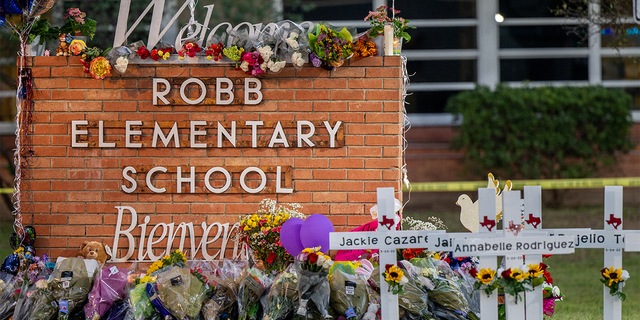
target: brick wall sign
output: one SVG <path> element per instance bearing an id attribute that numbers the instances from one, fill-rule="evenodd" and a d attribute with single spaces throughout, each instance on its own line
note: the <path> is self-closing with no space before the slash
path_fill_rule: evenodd
<path id="1" fill-rule="evenodd" d="M 402 156 L 401 61 L 399 57 L 377 57 L 354 60 L 333 71 L 310 67 L 297 70 L 289 67 L 277 74 L 267 74 L 258 78 L 249 77 L 229 64 L 160 63 L 129 66 L 125 75 L 114 74 L 102 81 L 86 77 L 76 57 L 33 57 L 29 61 L 34 79 L 34 101 L 29 141 L 22 141 L 23 145 L 33 146 L 34 155 L 30 158 L 23 178 L 24 223 L 34 225 L 38 235 L 36 249 L 54 256 L 74 256 L 83 240 L 101 241 L 113 250 L 113 261 L 151 261 L 159 259 L 168 249 L 183 248 L 192 258 L 219 259 L 240 254 L 234 244 L 239 216 L 255 212 L 261 199 L 270 198 L 282 203 L 297 202 L 303 206 L 302 212 L 308 215 L 317 213 L 326 214 L 340 231 L 371 221 L 367 210 L 376 202 L 376 187 L 393 187 L 399 200 Z"/>

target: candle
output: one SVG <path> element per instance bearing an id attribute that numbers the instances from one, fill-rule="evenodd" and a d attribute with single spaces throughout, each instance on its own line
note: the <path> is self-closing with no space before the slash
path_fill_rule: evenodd
<path id="1" fill-rule="evenodd" d="M 384 26 L 384 30 L 385 56 L 389 56 L 393 55 L 393 40 L 394 36 L 393 31 L 393 26 L 391 25 L 386 25 Z"/>

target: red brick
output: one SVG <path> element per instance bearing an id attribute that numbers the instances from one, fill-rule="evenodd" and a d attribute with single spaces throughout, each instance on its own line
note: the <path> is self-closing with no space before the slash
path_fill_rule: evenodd
<path id="1" fill-rule="evenodd" d="M 395 189 L 396 190 L 400 190 L 400 182 L 398 181 L 378 181 L 374 182 L 365 182 L 365 191 L 374 192 L 379 188 L 384 188 L 391 187 Z"/>
<path id="2" fill-rule="evenodd" d="M 278 81 L 278 85 L 279 89 L 311 89 L 313 86 L 313 80 L 311 79 L 303 79 L 298 78 L 294 79 L 279 79 Z"/>
<path id="3" fill-rule="evenodd" d="M 42 169 L 33 169 L 32 172 L 32 179 L 65 179 L 66 177 L 66 172 L 62 170 Z"/>
<path id="4" fill-rule="evenodd" d="M 352 158 L 338 159 L 330 159 L 330 167 L 331 169 L 342 168 L 365 168 L 364 165 L 364 159 L 360 159 L 351 157 Z"/>
<path id="5" fill-rule="evenodd" d="M 169 67 L 161 67 L 156 69 L 156 77 L 189 77 L 189 68 L 187 67 L 182 67 L 173 66 Z"/>
<path id="6" fill-rule="evenodd" d="M 383 85 L 383 83 L 382 79 L 377 79 L 355 78 L 350 78 L 348 81 L 350 90 L 351 89 L 382 89 Z"/>
<path id="7" fill-rule="evenodd" d="M 365 159 L 365 167 L 371 169 L 379 169 L 398 168 L 400 167 L 402 163 L 402 159 L 400 158 L 394 158 L 390 159 Z"/>
<path id="8" fill-rule="evenodd" d="M 383 177 L 382 176 L 381 172 L 378 170 L 361 170 L 349 169 L 347 175 L 349 180 L 379 180 Z"/>
<path id="9" fill-rule="evenodd" d="M 333 78 L 325 79 L 327 78 L 319 78 L 313 80 L 313 87 L 317 89 L 347 89 L 347 79 Z"/>
<path id="10" fill-rule="evenodd" d="M 52 203 L 51 206 L 51 212 L 54 213 L 63 213 L 67 214 L 76 213 L 84 213 L 85 211 L 85 204 L 83 203 L 73 203 L 65 202 L 63 203 Z M 91 204 L 92 207 L 95 204 Z"/>
<path id="11" fill-rule="evenodd" d="M 191 67 L 190 73 L 191 77 L 197 77 L 195 78 L 206 77 L 224 77 L 225 73 L 223 68 L 212 68 L 208 66 L 204 67 Z"/>
<path id="12" fill-rule="evenodd" d="M 333 89 L 335 90 L 331 90 L 331 99 L 334 100 L 363 100 L 364 98 L 364 91 L 362 90 L 337 90 Z"/>
<path id="13" fill-rule="evenodd" d="M 317 102 L 313 102 L 314 107 L 314 111 L 319 112 L 342 112 L 347 111 L 347 102 L 339 101 L 315 101 Z"/>
<path id="14" fill-rule="evenodd" d="M 384 58 L 384 65 L 388 67 L 393 66 L 401 66 L 401 61 L 402 61 L 400 56 L 389 56 Z"/>
<path id="15" fill-rule="evenodd" d="M 74 170 L 68 170 L 69 179 L 100 179 L 102 178 L 102 174 L 101 170 L 97 169 L 91 170 L 76 169 Z"/>
<path id="16" fill-rule="evenodd" d="M 296 192 L 310 192 L 325 191 L 329 191 L 329 182 L 327 181 L 296 181 L 295 184 L 295 188 Z"/>
<path id="17" fill-rule="evenodd" d="M 303 111 L 304 112 L 312 111 L 314 106 L 314 102 L 288 101 L 284 101 L 282 102 L 278 102 L 278 111 L 285 112 Z"/>
<path id="18" fill-rule="evenodd" d="M 34 104 L 34 111 L 39 112 L 63 112 L 68 110 L 67 107 L 67 102 L 51 101 L 39 101 Z"/>
<path id="19" fill-rule="evenodd" d="M 103 85 L 103 81 L 98 81 L 94 79 L 88 78 L 77 78 L 79 79 L 70 78 L 68 81 L 68 87 L 71 89 L 101 89 Z"/>
<path id="20" fill-rule="evenodd" d="M 69 224 L 72 225 L 102 225 L 103 223 L 102 215 L 100 214 L 71 214 L 73 215 L 69 215 Z"/>
<path id="21" fill-rule="evenodd" d="M 50 57 L 41 56 L 37 56 L 39 57 L 34 57 L 33 64 L 35 66 L 64 66 L 68 65 L 68 61 L 66 57 L 48 56 Z"/>
<path id="22" fill-rule="evenodd" d="M 51 181 L 51 190 L 54 191 L 84 191 L 85 189 L 85 185 L 84 181 L 79 181 L 61 180 L 63 181 L 58 180 L 55 180 Z"/>
<path id="23" fill-rule="evenodd" d="M 353 102 L 349 102 L 349 111 L 352 112 L 379 112 L 383 111 L 383 104 L 382 102 L 370 101 L 355 101 Z"/>
<path id="24" fill-rule="evenodd" d="M 398 101 L 401 100 L 401 94 L 399 90 L 367 90 L 366 95 L 366 99 L 369 100 L 394 100 Z"/>
<path id="25" fill-rule="evenodd" d="M 351 135 L 363 135 L 382 134 L 383 129 L 381 125 L 379 124 L 348 124 L 347 127 L 347 133 Z"/>
<path id="26" fill-rule="evenodd" d="M 368 146 L 395 146 L 400 145 L 401 141 L 401 137 L 399 136 L 368 136 L 366 137 L 365 138 L 365 145 Z"/>
<path id="27" fill-rule="evenodd" d="M 330 212 L 333 216 L 333 214 L 362 215 L 364 214 L 364 205 L 360 204 L 343 204 L 341 205 L 330 205 Z M 371 219 L 371 217 L 368 213 L 367 215 L 364 215 L 370 219 Z"/>
<path id="28" fill-rule="evenodd" d="M 263 99 L 266 100 L 294 100 L 294 91 L 292 90 L 267 90 L 262 92 L 263 94 Z"/>
<path id="29" fill-rule="evenodd" d="M 61 78 L 57 78 L 53 79 L 49 78 L 34 78 L 33 83 L 34 89 L 38 90 L 39 89 L 54 89 L 67 88 L 67 79 Z"/>
<path id="30" fill-rule="evenodd" d="M 74 67 L 52 67 L 51 70 L 51 74 L 56 77 L 62 78 L 63 77 L 76 77 L 84 78 L 86 74 L 84 72 L 82 67 L 72 66 Z"/>
<path id="31" fill-rule="evenodd" d="M 366 77 L 369 78 L 402 78 L 401 71 L 402 73 L 401 68 L 391 68 L 385 67 L 377 68 L 373 67 L 370 67 L 366 68 Z"/>
<path id="32" fill-rule="evenodd" d="M 68 195 L 68 201 L 93 202 L 97 202 L 102 200 L 102 193 L 100 192 L 88 192 L 84 191 L 86 192 L 69 192 Z"/>
<path id="33" fill-rule="evenodd" d="M 360 181 L 331 181 L 330 184 L 330 191 L 343 191 L 347 192 L 349 191 L 353 192 L 358 191 L 364 191 L 364 182 Z"/>
<path id="34" fill-rule="evenodd" d="M 128 68 L 127 71 L 121 76 L 128 78 L 151 78 L 156 77 L 156 68 L 154 67 L 150 67 L 134 66 L 136 67 Z"/>
<path id="35" fill-rule="evenodd" d="M 86 99 L 89 100 L 120 100 L 120 90 L 114 90 L 102 89 L 100 90 L 86 90 Z"/>
<path id="36" fill-rule="evenodd" d="M 49 67 L 33 67 L 32 69 L 31 67 L 32 77 L 35 78 L 47 78 L 51 76 L 51 68 Z"/>
<path id="37" fill-rule="evenodd" d="M 383 88 L 386 89 L 401 89 L 403 84 L 402 79 L 382 79 L 384 80 L 383 84 Z"/>
<path id="38" fill-rule="evenodd" d="M 113 89 L 138 88 L 143 88 L 139 86 L 139 81 L 135 79 L 116 78 L 108 77 L 102 81 L 102 84 L 105 89 Z M 152 79 L 149 79 L 149 83 L 151 83 Z M 141 82 L 144 79 L 140 79 Z M 150 84 L 148 88 L 151 88 Z"/>
<path id="39" fill-rule="evenodd" d="M 383 66 L 383 56 L 372 56 L 374 57 L 355 58 L 349 59 L 349 64 L 347 64 L 351 67 L 358 66 Z"/>
<path id="40" fill-rule="evenodd" d="M 298 78 L 319 78 L 324 77 L 326 78 L 331 76 L 331 72 L 326 70 L 322 68 L 307 67 L 303 67 L 303 68 L 295 71 L 295 76 Z"/>
<path id="41" fill-rule="evenodd" d="M 56 100 L 84 100 L 85 98 L 85 91 L 83 90 L 52 90 L 51 93 L 52 94 L 51 99 Z"/>
<path id="42" fill-rule="evenodd" d="M 366 122 L 369 123 L 381 123 L 379 122 L 396 123 L 401 124 L 402 122 L 402 114 L 398 113 L 368 113 L 364 116 L 366 116 Z"/>
<path id="43" fill-rule="evenodd" d="M 331 73 L 331 77 L 335 77 L 356 78 L 361 78 L 365 76 L 365 68 L 363 67 L 352 67 L 348 68 L 335 68 Z"/>
<path id="44" fill-rule="evenodd" d="M 313 202 L 316 203 L 335 203 L 346 202 L 347 200 L 347 194 L 342 192 L 314 192 L 313 195 Z"/>
<path id="45" fill-rule="evenodd" d="M 314 179 L 325 180 L 342 180 L 347 179 L 347 170 L 341 169 L 314 169 L 313 172 L 313 177 Z"/>
<path id="46" fill-rule="evenodd" d="M 66 201 L 66 193 L 64 192 L 59 192 L 39 191 L 35 191 L 31 194 L 33 194 L 33 201 L 38 202 L 61 202 Z"/>
<path id="47" fill-rule="evenodd" d="M 385 101 L 384 104 L 384 111 L 387 112 L 401 112 L 403 104 L 401 101 Z"/>
<path id="48" fill-rule="evenodd" d="M 348 225 L 353 227 L 362 225 L 371 222 L 371 216 L 367 215 L 349 215 L 351 216 L 347 216 L 347 221 Z"/>
<path id="49" fill-rule="evenodd" d="M 348 193 L 348 199 L 349 203 L 368 203 L 371 205 L 366 206 L 365 212 L 369 212 L 370 208 L 371 207 L 376 204 L 377 200 L 377 196 L 376 192 L 358 192 L 356 193 Z"/>
<path id="50" fill-rule="evenodd" d="M 69 102 L 69 110 L 75 112 L 101 112 L 103 103 L 102 102 L 82 101 L 71 101 L 73 102 Z M 87 94 L 89 94 L 88 91 Z"/>

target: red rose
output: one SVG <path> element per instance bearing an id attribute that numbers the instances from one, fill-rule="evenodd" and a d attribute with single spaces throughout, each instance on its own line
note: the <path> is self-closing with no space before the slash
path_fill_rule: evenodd
<path id="1" fill-rule="evenodd" d="M 477 274 L 477 270 L 474 266 L 474 268 L 472 268 L 469 270 L 469 274 L 473 277 L 476 278 Z"/>
<path id="2" fill-rule="evenodd" d="M 144 60 L 144 59 L 148 58 L 150 53 L 148 49 L 144 46 L 143 46 L 139 48 L 136 53 Z"/>
<path id="3" fill-rule="evenodd" d="M 388 272 L 389 272 L 389 269 L 394 265 L 392 264 L 387 264 L 385 267 L 385 271 Z"/>
<path id="4" fill-rule="evenodd" d="M 314 264 L 317 262 L 318 255 L 315 253 L 310 253 L 308 259 L 309 263 Z"/>
<path id="5" fill-rule="evenodd" d="M 511 277 L 511 269 L 507 269 L 505 270 L 501 273 L 501 276 L 506 279 Z"/>
<path id="6" fill-rule="evenodd" d="M 267 263 L 271 264 L 275 260 L 277 256 L 274 252 L 270 252 L 268 257 L 267 259 Z"/>
<path id="7" fill-rule="evenodd" d="M 547 267 L 548 269 L 548 265 L 545 265 L 547 264 L 541 262 L 539 265 L 540 265 L 541 269 L 546 271 Z"/>
<path id="8" fill-rule="evenodd" d="M 545 270 L 543 276 L 545 277 L 545 281 L 550 284 L 553 284 L 553 280 L 549 272 Z"/>
<path id="9" fill-rule="evenodd" d="M 150 52 L 150 54 L 151 58 L 156 61 L 158 61 L 160 57 L 159 58 L 158 51 L 159 50 L 155 49 Z"/>

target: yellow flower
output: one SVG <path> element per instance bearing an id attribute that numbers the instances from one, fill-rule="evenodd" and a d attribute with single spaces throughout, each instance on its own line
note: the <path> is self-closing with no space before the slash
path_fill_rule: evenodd
<path id="1" fill-rule="evenodd" d="M 76 39 L 77 40 L 73 40 L 69 46 L 69 52 L 73 53 L 72 54 L 77 56 L 78 55 L 86 48 L 86 45 L 84 41 Z"/>
<path id="2" fill-rule="evenodd" d="M 212 55 L 211 57 L 210 55 L 206 57 L 207 59 L 211 61 L 212 59 Z"/>
<path id="3" fill-rule="evenodd" d="M 181 60 L 185 60 L 185 57 L 183 56 L 179 56 L 180 61 Z"/>
<path id="4" fill-rule="evenodd" d="M 527 265 L 529 269 L 528 271 L 528 275 L 533 278 L 535 278 L 543 275 L 544 273 L 544 271 L 539 264 L 529 264 Z"/>
<path id="5" fill-rule="evenodd" d="M 398 283 L 400 282 L 404 275 L 402 270 L 401 270 L 396 266 L 391 266 L 388 271 L 387 271 L 385 280 L 388 281 L 392 281 Z"/>
<path id="6" fill-rule="evenodd" d="M 485 284 L 489 284 L 494 279 L 495 275 L 495 271 L 488 269 L 483 268 L 477 273 L 476 278 L 481 282 Z"/>
<path id="7" fill-rule="evenodd" d="M 306 248 L 301 251 L 309 254 L 314 252 L 314 249 L 312 248 Z"/>
<path id="8" fill-rule="evenodd" d="M 433 259 L 440 260 L 440 256 L 439 253 L 436 252 L 433 256 Z"/>
<path id="9" fill-rule="evenodd" d="M 510 276 L 518 281 L 520 281 L 524 280 L 528 277 L 528 273 L 524 273 L 524 272 L 516 268 L 511 268 L 511 272 Z"/>
<path id="10" fill-rule="evenodd" d="M 162 260 L 157 260 L 159 261 L 155 261 L 149 268 L 147 272 L 147 275 L 149 275 L 154 272 L 158 270 L 163 267 L 163 264 Z"/>
<path id="11" fill-rule="evenodd" d="M 162 56 L 163 60 L 167 60 L 167 59 L 170 55 L 170 53 L 169 52 L 165 52 Z"/>
<path id="12" fill-rule="evenodd" d="M 606 269 L 602 272 L 602 274 L 605 279 L 609 279 L 609 286 L 622 280 L 623 280 L 621 276 L 622 274 L 622 268 L 616 269 L 614 269 L 612 265 L 610 268 Z"/>

